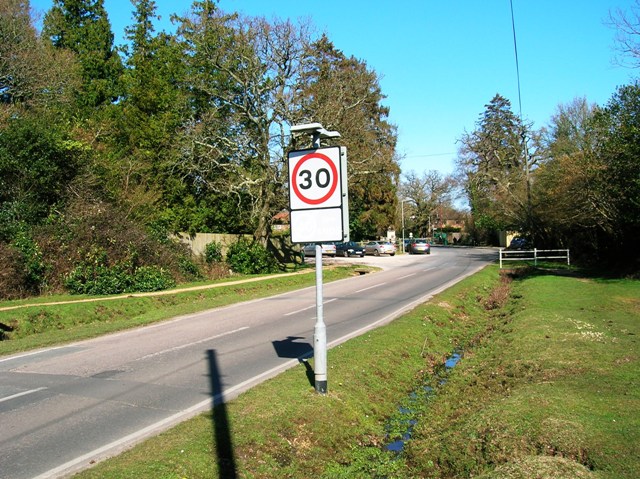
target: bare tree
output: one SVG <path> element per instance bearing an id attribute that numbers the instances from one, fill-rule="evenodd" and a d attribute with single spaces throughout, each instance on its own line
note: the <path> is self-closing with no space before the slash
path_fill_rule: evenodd
<path id="1" fill-rule="evenodd" d="M 640 0 L 635 0 L 634 4 L 630 7 L 629 11 L 618 9 L 609 13 L 607 24 L 616 30 L 615 45 L 618 55 L 615 60 L 618 65 L 634 68 L 640 67 Z"/>
<path id="2" fill-rule="evenodd" d="M 428 237 L 436 218 L 443 207 L 449 208 L 452 204 L 455 181 L 452 176 L 445 176 L 435 170 L 431 170 L 420 176 L 413 170 L 406 174 L 400 189 L 402 200 L 408 200 L 404 208 L 404 214 L 412 218 L 411 224 L 419 235 Z"/>
<path id="3" fill-rule="evenodd" d="M 270 22 L 263 18 L 247 18 L 236 15 L 227 15 L 220 11 L 209 1 L 196 2 L 193 16 L 182 20 L 180 31 L 191 63 L 187 83 L 193 94 L 194 114 L 185 126 L 182 155 L 176 169 L 210 191 L 235 198 L 239 208 L 245 208 L 253 221 L 255 238 L 265 242 L 269 235 L 272 216 L 285 206 L 286 196 L 283 191 L 286 180 L 285 163 L 289 142 L 288 127 L 295 112 L 297 84 L 309 39 L 309 28 L 307 24 L 294 24 L 289 21 L 274 20 Z"/>
<path id="4" fill-rule="evenodd" d="M 45 109 L 55 105 L 66 104 L 71 101 L 71 92 L 77 87 L 79 80 L 77 64 L 69 51 L 57 51 L 41 40 L 33 26 L 28 2 L 17 0 L 0 0 L 0 103 L 2 110 L 0 118 L 11 115 L 16 108 L 36 108 Z"/>

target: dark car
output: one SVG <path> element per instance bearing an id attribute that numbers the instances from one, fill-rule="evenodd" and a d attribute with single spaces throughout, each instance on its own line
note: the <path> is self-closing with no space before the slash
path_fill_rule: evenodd
<path id="1" fill-rule="evenodd" d="M 506 249 L 515 250 L 523 250 L 530 249 L 531 247 L 529 242 L 526 238 L 520 237 L 514 237 L 511 241 L 508 248 Z"/>
<path id="2" fill-rule="evenodd" d="M 348 242 L 342 242 L 336 243 L 336 255 L 339 256 L 348 257 L 355 256 L 364 257 L 365 253 L 365 248 L 357 243 L 350 241 Z"/>
<path id="3" fill-rule="evenodd" d="M 416 238 L 411 240 L 408 244 L 406 248 L 406 252 L 410 254 L 431 254 L 430 247 L 430 243 L 425 239 L 420 238 Z"/>

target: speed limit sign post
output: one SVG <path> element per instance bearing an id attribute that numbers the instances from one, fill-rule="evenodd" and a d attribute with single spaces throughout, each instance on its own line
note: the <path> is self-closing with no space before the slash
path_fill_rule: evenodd
<path id="1" fill-rule="evenodd" d="M 289 186 L 291 235 L 293 243 L 309 243 L 331 241 L 345 241 L 348 237 L 348 227 L 343 220 L 344 213 L 348 211 L 348 199 L 346 193 L 346 176 L 342 173 L 346 168 L 346 149 L 339 147 L 329 147 L 319 149 L 294 151 L 289 154 Z"/>
<path id="2" fill-rule="evenodd" d="M 321 242 L 349 240 L 348 221 L 348 198 L 346 176 L 346 148 L 337 146 L 310 150 L 291 151 L 288 156 L 289 176 L 290 224 L 292 243 L 316 243 L 315 253 L 316 275 L 316 321 L 314 329 L 314 370 L 316 391 L 323 394 L 327 392 L 326 329 L 323 316 L 322 281 L 322 255 Z"/>

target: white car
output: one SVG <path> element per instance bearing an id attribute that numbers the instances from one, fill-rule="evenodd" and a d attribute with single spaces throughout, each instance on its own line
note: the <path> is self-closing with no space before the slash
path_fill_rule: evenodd
<path id="1" fill-rule="evenodd" d="M 322 251 L 322 255 L 325 256 L 336 257 L 336 245 L 329 243 L 321 244 Z M 310 243 L 303 246 L 302 253 L 303 257 L 315 257 L 316 251 L 316 243 Z"/>

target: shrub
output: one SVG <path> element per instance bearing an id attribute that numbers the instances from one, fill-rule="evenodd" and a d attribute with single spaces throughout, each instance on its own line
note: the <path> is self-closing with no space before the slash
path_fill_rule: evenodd
<path id="1" fill-rule="evenodd" d="M 227 262 L 233 271 L 242 274 L 260 274 L 277 272 L 279 268 L 275 258 L 269 253 L 265 247 L 256 242 L 251 242 L 244 238 L 241 238 L 229 248 L 227 256 Z"/>
<path id="2" fill-rule="evenodd" d="M 183 277 L 198 280 L 203 278 L 203 275 L 198 266 L 189 255 L 181 255 L 178 260 L 180 273 Z"/>
<path id="3" fill-rule="evenodd" d="M 39 246 L 35 240 L 28 233 L 19 232 L 12 245 L 22 253 L 23 257 L 25 272 L 25 285 L 28 290 L 34 292 L 39 292 L 45 283 L 46 266 L 43 260 L 43 256 Z"/>
<path id="4" fill-rule="evenodd" d="M 84 263 L 77 266 L 67 277 L 65 283 L 66 288 L 73 294 L 93 294 L 97 295 L 108 294 L 115 294 L 123 292 L 129 289 L 129 282 L 127 276 L 120 267 L 114 267 L 110 268 L 105 265 L 95 265 Z"/>
<path id="5" fill-rule="evenodd" d="M 170 273 L 162 268 L 155 266 L 142 266 L 137 269 L 134 276 L 134 284 L 133 284 L 135 291 L 146 292 L 164 290 L 175 286 L 175 282 Z"/>
<path id="6" fill-rule="evenodd" d="M 0 269 L 0 299 L 16 299 L 24 297 L 27 293 L 26 289 L 27 279 L 27 273 L 24 261 L 24 255 L 13 246 L 7 245 L 0 243 L 0 263 L 2 266 Z"/>
<path id="7" fill-rule="evenodd" d="M 162 290 L 175 286 L 175 282 L 168 272 L 158 266 L 142 266 L 137 268 L 131 273 L 125 265 L 117 265 L 110 267 L 103 264 L 93 264 L 83 263 L 75 268 L 67 277 L 65 285 L 70 292 L 76 294 L 87 294 L 96 295 L 115 294 L 133 292 L 146 292 Z"/>
<path id="8" fill-rule="evenodd" d="M 170 240 L 159 231 L 151 233 L 141 223 L 134 221 L 116 207 L 105 202 L 77 199 L 63 209 L 64 214 L 49 217 L 45 223 L 36 226 L 24 225 L 14 231 L 10 240 L 0 241 L 0 299 L 15 299 L 39 294 L 69 291 L 76 293 L 107 294 L 135 291 L 143 291 L 163 289 L 173 284 L 202 278 L 201 264 L 194 262 L 186 246 Z M 136 280 L 136 274 L 144 279 Z"/>
<path id="9" fill-rule="evenodd" d="M 51 267 L 47 279 L 47 286 L 53 290 L 65 289 L 73 271 L 77 276 L 84 265 L 100 265 L 111 268 L 118 266 L 128 275 L 133 276 L 139 267 L 156 267 L 170 273 L 171 277 L 179 282 L 201 278 L 199 268 L 191 260 L 187 246 L 161 238 L 160 232 L 156 235 L 148 231 L 140 224 L 128 218 L 120 211 L 107 203 L 75 204 L 68 208 L 64 218 L 39 230 L 38 241 L 46 255 L 47 265 Z M 103 274 L 102 276 L 118 276 L 117 272 Z"/>
<path id="10" fill-rule="evenodd" d="M 222 262 L 223 258 L 222 251 L 222 245 L 218 242 L 213 241 L 205 245 L 204 256 L 206 263 L 210 265 L 215 262 Z"/>

